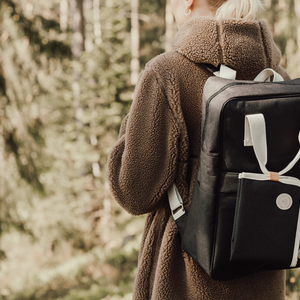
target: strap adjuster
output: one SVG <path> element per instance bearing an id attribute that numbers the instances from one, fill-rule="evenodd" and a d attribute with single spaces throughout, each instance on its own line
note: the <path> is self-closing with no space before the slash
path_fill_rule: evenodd
<path id="1" fill-rule="evenodd" d="M 168 190 L 168 195 L 169 203 L 171 210 L 172 215 L 175 221 L 183 215 L 185 214 L 185 211 L 182 199 L 176 187 L 175 183 L 172 183 Z"/>
<path id="2" fill-rule="evenodd" d="M 185 210 L 183 204 L 180 204 L 178 207 L 172 210 L 171 211 L 172 215 L 174 219 L 175 220 L 176 220 L 181 217 L 181 216 L 185 214 Z"/>
<path id="3" fill-rule="evenodd" d="M 173 216 L 175 215 L 173 214 L 176 214 L 180 209 L 184 211 L 184 207 L 183 204 L 180 204 L 179 206 L 175 208 L 171 211 Z"/>

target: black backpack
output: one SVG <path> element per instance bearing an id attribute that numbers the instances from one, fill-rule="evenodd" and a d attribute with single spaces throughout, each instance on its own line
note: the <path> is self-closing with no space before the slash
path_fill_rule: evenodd
<path id="1" fill-rule="evenodd" d="M 284 81 L 281 76 L 272 70 L 266 68 L 255 80 L 263 81 L 273 75 L 275 82 L 241 81 L 213 76 L 208 79 L 203 89 L 202 140 L 200 165 L 189 211 L 185 211 L 181 198 L 174 184 L 167 190 L 171 209 L 182 239 L 182 246 L 214 280 L 229 280 L 244 276 L 256 271 L 286 269 L 300 266 L 298 257 L 300 238 L 299 203 L 300 205 L 300 150 L 300 79 Z M 229 77 L 234 78 L 229 71 Z"/>

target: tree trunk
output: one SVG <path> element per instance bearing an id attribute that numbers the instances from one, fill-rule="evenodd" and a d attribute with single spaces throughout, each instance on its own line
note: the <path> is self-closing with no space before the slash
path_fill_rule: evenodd
<path id="1" fill-rule="evenodd" d="M 72 48 L 72 52 L 74 56 L 75 59 L 79 59 L 79 58 L 81 54 L 85 49 L 85 38 L 84 19 L 83 4 L 83 0 L 72 0 L 72 4 L 73 26 L 73 35 Z"/>
<path id="2" fill-rule="evenodd" d="M 1 224 L 2 224 L 1 220 L 3 220 L 3 216 L 1 214 L 2 210 L 2 206 L 4 199 L 5 186 L 4 179 L 5 170 L 4 161 L 4 155 L 5 143 L 3 139 L 4 131 L 3 127 L 2 122 L 4 114 L 5 114 L 4 109 L 0 109 L 0 237 L 2 231 Z M 3 97 L 6 93 L 6 88 L 4 74 L 2 67 L 2 62 L 0 58 L 0 97 Z M 0 40 L 4 39 L 3 38 L 3 34 L 2 25 L 3 21 L 2 8 L 1 1 L 0 4 Z M 0 53 L 2 58 L 2 48 L 0 48 Z"/>
<path id="3" fill-rule="evenodd" d="M 136 85 L 138 78 L 140 66 L 139 59 L 139 18 L 138 14 L 139 8 L 139 0 L 131 0 L 131 57 L 132 55 L 131 64 L 131 83 L 132 85 Z"/>
<path id="4" fill-rule="evenodd" d="M 75 60 L 79 60 L 82 52 L 85 50 L 85 38 L 84 23 L 83 0 L 72 0 L 72 4 L 73 28 L 73 33 L 72 48 L 71 46 L 73 56 Z M 74 74 L 74 81 L 72 85 L 73 92 L 74 96 L 74 106 L 75 110 L 76 124 L 78 129 L 82 127 L 82 123 L 81 121 L 83 114 L 83 110 L 80 104 L 80 100 L 79 98 L 81 93 L 81 89 L 79 81 L 81 75 L 75 69 Z"/>
<path id="5" fill-rule="evenodd" d="M 300 76 L 300 0 L 294 0 L 295 12 L 296 17 L 297 21 L 297 39 L 298 57 L 298 73 Z"/>
<path id="6" fill-rule="evenodd" d="M 61 0 L 60 3 L 60 27 L 62 31 L 66 31 L 68 26 L 68 0 Z"/>
<path id="7" fill-rule="evenodd" d="M 173 33 L 174 19 L 170 2 L 172 0 L 166 0 L 166 4 L 165 23 L 165 29 L 166 27 L 165 36 L 166 40 L 165 41 L 165 51 L 167 52 L 172 51 L 171 42 L 173 37 Z"/>
<path id="8" fill-rule="evenodd" d="M 93 0 L 93 11 L 94 27 L 95 43 L 96 45 L 100 45 L 102 42 L 102 35 L 100 19 L 100 0 Z"/>
<path id="9" fill-rule="evenodd" d="M 271 0 L 270 5 L 268 12 L 270 12 L 270 28 L 273 36 L 275 36 L 275 24 L 277 23 L 277 19 L 278 13 L 277 8 L 278 0 Z"/>

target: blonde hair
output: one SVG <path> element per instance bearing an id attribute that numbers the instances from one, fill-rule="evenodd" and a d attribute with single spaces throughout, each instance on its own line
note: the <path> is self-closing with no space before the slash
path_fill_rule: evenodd
<path id="1" fill-rule="evenodd" d="M 216 13 L 216 19 L 227 18 L 232 18 L 250 20 L 255 20 L 264 10 L 263 4 L 261 0 L 208 0 L 209 4 Z"/>

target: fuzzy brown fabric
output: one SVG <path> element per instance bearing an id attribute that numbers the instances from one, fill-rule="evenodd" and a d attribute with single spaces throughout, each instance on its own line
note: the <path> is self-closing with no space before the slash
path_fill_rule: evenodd
<path id="1" fill-rule="evenodd" d="M 162 54 L 150 61 L 140 76 L 131 109 L 122 124 L 118 141 L 110 153 L 109 163 L 109 179 L 112 193 L 121 206 L 133 215 L 138 215 L 148 213 L 139 256 L 138 271 L 132 298 L 142 300 L 150 299 L 173 300 L 195 299 L 232 300 L 284 300 L 285 271 L 262 272 L 232 281 L 220 282 L 212 280 L 202 269 L 181 247 L 181 240 L 175 223 L 171 215 L 166 193 L 168 188 L 174 180 L 184 200 L 185 208 L 189 206 L 197 173 L 201 145 L 200 141 L 201 107 L 202 90 L 205 82 L 212 74 L 198 63 L 208 63 L 217 66 L 222 63 L 237 70 L 237 79 L 252 79 L 264 68 L 271 67 L 278 71 L 286 79 L 290 78 L 279 64 L 281 56 L 265 23 L 261 21 L 223 20 L 219 21 L 206 17 L 196 17 L 185 22 L 173 40 L 174 52 Z"/>

